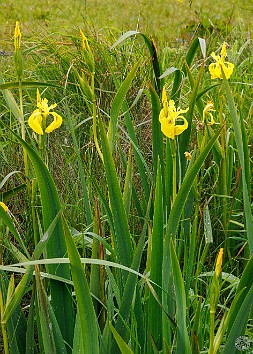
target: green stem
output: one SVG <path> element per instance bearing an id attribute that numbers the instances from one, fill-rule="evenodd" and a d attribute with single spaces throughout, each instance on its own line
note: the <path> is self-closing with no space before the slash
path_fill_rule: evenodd
<path id="1" fill-rule="evenodd" d="M 3 301 L 2 292 L 0 289 L 0 304 L 1 322 L 2 336 L 4 348 L 4 352 L 5 354 L 9 354 L 8 337 L 6 327 L 6 323 L 2 321 L 3 316 L 4 312 L 4 308 Z"/>
<path id="2" fill-rule="evenodd" d="M 95 73 L 92 73 L 91 76 L 91 88 L 93 97 L 92 101 L 93 113 L 93 134 L 95 146 L 100 157 L 102 161 L 104 160 L 103 157 L 103 155 L 99 146 L 97 136 L 97 129 L 96 131 L 97 123 L 96 118 L 97 114 L 96 99 L 95 100 L 94 83 L 94 79 Z"/>
<path id="3" fill-rule="evenodd" d="M 214 311 L 210 311 L 210 344 L 208 354 L 213 354 L 214 342 L 214 317 L 215 313 Z"/>
<path id="4" fill-rule="evenodd" d="M 172 186 L 172 204 L 173 206 L 177 193 L 177 168 L 176 151 L 176 141 L 175 139 L 171 139 L 171 151 L 173 167 L 173 171 Z"/>
<path id="5" fill-rule="evenodd" d="M 19 89 L 20 105 L 20 109 L 21 115 L 20 119 L 21 129 L 21 136 L 24 141 L 25 139 L 25 125 L 23 109 L 23 99 L 22 82 L 20 78 L 19 81 Z M 28 176 L 28 159 L 26 150 L 23 148 L 24 163 L 25 171 L 25 175 Z"/>

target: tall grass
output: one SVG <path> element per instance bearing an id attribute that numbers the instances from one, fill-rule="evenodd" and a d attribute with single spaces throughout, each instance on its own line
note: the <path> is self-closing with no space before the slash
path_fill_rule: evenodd
<path id="1" fill-rule="evenodd" d="M 130 30 L 117 38 L 111 32 L 110 44 L 91 37 L 72 37 L 73 47 L 67 48 L 48 38 L 30 50 L 35 62 L 45 60 L 45 67 L 37 66 L 26 80 L 26 70 L 18 78 L 5 82 L 6 72 L 0 76 L 0 88 L 2 92 L 0 133 L 1 163 L 0 248 L 1 263 L 0 308 L 3 351 L 9 353 L 236 353 L 238 337 L 250 344 L 252 334 L 251 311 L 253 295 L 252 268 L 251 156 L 252 129 L 250 120 L 252 111 L 250 59 L 252 54 L 249 43 L 240 38 L 232 45 L 232 34 L 228 39 L 228 61 L 235 63 L 235 70 L 229 81 L 223 72 L 222 79 L 211 80 L 208 67 L 212 50 L 219 54 L 223 40 L 213 36 L 211 41 L 196 37 L 182 51 L 181 59 L 171 63 L 148 34 Z M 26 123 L 36 107 L 35 87 L 40 89 L 42 98 L 58 103 L 57 111 L 63 118 L 63 126 L 40 138 Z M 184 114 L 189 127 L 173 140 L 162 134 L 159 115 L 163 106 L 162 91 L 165 86 L 168 99 L 174 100 L 176 107 L 189 108 Z M 212 111 L 204 110 L 209 101 L 213 102 Z M 211 113 L 215 123 L 211 125 Z"/>

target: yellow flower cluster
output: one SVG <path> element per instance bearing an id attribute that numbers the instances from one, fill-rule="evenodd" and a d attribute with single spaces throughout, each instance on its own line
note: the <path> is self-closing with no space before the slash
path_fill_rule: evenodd
<path id="1" fill-rule="evenodd" d="M 174 139 L 176 135 L 178 135 L 188 128 L 188 121 L 180 114 L 188 112 L 188 108 L 184 110 L 180 109 L 180 107 L 176 109 L 173 99 L 168 102 L 165 87 L 163 87 L 162 98 L 162 103 L 163 107 L 160 112 L 159 119 L 161 125 L 161 129 L 164 134 L 169 138 Z M 209 70 L 212 79 L 217 79 L 215 78 L 223 79 L 223 72 L 227 80 L 229 79 L 233 72 L 234 68 L 234 64 L 224 60 L 227 55 L 226 48 L 226 44 L 224 41 L 221 51 L 220 55 L 217 55 L 213 52 L 211 55 L 216 62 L 209 65 Z M 213 102 L 208 101 L 203 111 L 203 117 L 202 121 L 204 122 L 207 116 L 211 117 L 208 125 L 213 125 L 215 122 L 213 116 L 211 112 L 215 112 Z M 183 124 L 177 126 L 176 121 L 179 119 L 183 120 Z M 189 158 L 188 154 L 185 158 Z"/>

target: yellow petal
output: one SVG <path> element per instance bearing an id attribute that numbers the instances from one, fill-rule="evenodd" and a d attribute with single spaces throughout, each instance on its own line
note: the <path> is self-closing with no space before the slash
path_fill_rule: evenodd
<path id="1" fill-rule="evenodd" d="M 41 124 L 42 126 L 42 116 L 39 109 L 36 109 L 29 118 L 28 121 L 29 126 L 30 126 L 33 131 L 40 135 L 43 135 L 43 130 Z"/>
<path id="2" fill-rule="evenodd" d="M 4 210 L 5 211 L 7 212 L 8 211 L 8 207 L 4 204 L 6 203 L 0 202 L 0 205 Z"/>
<path id="3" fill-rule="evenodd" d="M 229 79 L 233 72 L 234 66 L 235 65 L 229 62 L 224 62 L 224 64 L 222 66 L 226 79 Z"/>
<path id="4" fill-rule="evenodd" d="M 53 121 L 45 130 L 46 133 L 49 133 L 56 129 L 60 127 L 62 123 L 62 117 L 56 113 L 54 112 L 49 113 L 52 115 L 53 115 L 54 119 Z"/>
<path id="5" fill-rule="evenodd" d="M 160 112 L 159 117 L 159 121 L 162 122 L 162 121 L 167 119 L 167 115 L 165 113 L 164 107 Z"/>
<path id="6" fill-rule="evenodd" d="M 170 124 L 168 120 L 169 119 L 166 119 L 161 122 L 161 130 L 164 135 L 169 138 L 173 139 L 175 138 L 175 134 L 174 129 L 175 125 L 174 124 Z"/>
<path id="7" fill-rule="evenodd" d="M 182 118 L 184 122 L 184 124 L 182 125 L 175 125 L 174 129 L 174 133 L 175 135 L 179 135 L 185 130 L 188 128 L 188 123 L 186 119 L 184 117 L 180 116 L 180 118 Z"/>
<path id="8" fill-rule="evenodd" d="M 218 63 L 211 63 L 209 66 L 209 71 L 211 75 L 211 78 L 214 79 L 218 78 L 222 78 L 221 71 L 220 67 Z"/>

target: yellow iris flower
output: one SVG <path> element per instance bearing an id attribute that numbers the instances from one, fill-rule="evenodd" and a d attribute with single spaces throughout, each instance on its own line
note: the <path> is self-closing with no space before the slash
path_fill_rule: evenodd
<path id="1" fill-rule="evenodd" d="M 58 114 L 55 112 L 49 112 L 57 106 L 57 104 L 55 104 L 48 106 L 48 101 L 46 98 L 42 99 L 41 98 L 38 88 L 37 90 L 37 105 L 38 109 L 34 110 L 31 116 L 29 117 L 28 122 L 29 125 L 32 129 L 34 131 L 38 134 L 42 135 L 46 132 L 47 133 L 49 133 L 56 129 L 60 127 L 62 123 L 62 117 Z M 46 120 L 49 115 L 52 115 L 54 119 L 53 120 L 47 127 L 46 124 Z"/>
<path id="2" fill-rule="evenodd" d="M 8 211 L 8 207 L 4 204 L 6 203 L 0 202 L 0 205 L 4 210 L 5 211 L 7 212 Z"/>
<path id="3" fill-rule="evenodd" d="M 176 135 L 180 135 L 182 132 L 188 128 L 188 123 L 186 119 L 181 115 L 179 114 L 185 113 L 190 109 L 188 108 L 184 110 L 183 110 L 179 108 L 176 109 L 175 104 L 173 100 L 167 101 L 166 89 L 163 86 L 162 99 L 163 109 L 160 111 L 159 120 L 161 124 L 161 129 L 164 135 L 168 137 L 169 138 L 174 139 Z M 178 125 L 177 126 L 176 121 L 181 119 L 183 120 L 183 124 L 182 125 Z"/>
<path id="4" fill-rule="evenodd" d="M 222 248 L 221 247 L 217 258 L 215 269 L 215 273 L 218 278 L 222 270 L 222 264 L 224 249 Z"/>
<path id="5" fill-rule="evenodd" d="M 203 111 L 203 122 L 204 124 L 205 118 L 208 114 L 209 115 L 211 119 L 211 122 L 207 124 L 209 125 L 213 125 L 215 122 L 213 116 L 211 112 L 215 112 L 214 106 L 212 102 L 210 101 L 208 101 L 206 106 L 205 107 Z"/>
<path id="6" fill-rule="evenodd" d="M 211 76 L 212 79 L 214 79 L 218 78 L 223 79 L 222 72 L 221 68 L 222 68 L 225 75 L 226 79 L 229 79 L 232 74 L 234 68 L 234 64 L 233 64 L 229 62 L 225 61 L 226 55 L 227 57 L 226 47 L 226 43 L 224 42 L 222 46 L 221 53 L 220 55 L 215 55 L 214 51 L 211 55 L 214 59 L 216 62 L 209 65 L 209 69 Z"/>

